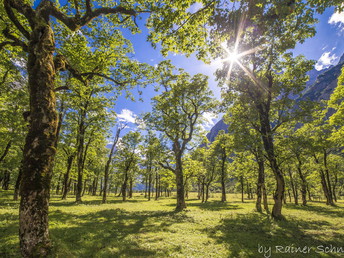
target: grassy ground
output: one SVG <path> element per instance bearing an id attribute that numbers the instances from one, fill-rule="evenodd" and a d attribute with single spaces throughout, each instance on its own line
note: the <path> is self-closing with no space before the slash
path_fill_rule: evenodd
<path id="1" fill-rule="evenodd" d="M 163 198 L 157 201 L 147 201 L 141 196 L 137 195 L 134 199 L 124 203 L 117 197 L 109 197 L 109 204 L 101 204 L 100 197 L 85 196 L 83 204 L 75 205 L 72 196 L 65 201 L 61 201 L 57 195 L 52 197 L 49 217 L 51 236 L 54 242 L 54 257 L 177 257 L 263 257 L 266 250 L 265 257 L 344 257 L 344 202 L 340 201 L 337 207 L 329 207 L 319 202 L 311 202 L 308 207 L 297 206 L 289 204 L 284 207 L 283 212 L 286 217 L 286 221 L 274 222 L 266 215 L 254 212 L 254 201 L 248 201 L 241 203 L 238 196 L 230 195 L 226 204 L 219 202 L 214 198 L 208 203 L 202 205 L 198 199 L 189 199 L 187 212 L 174 213 L 175 199 Z M 1 191 L 0 196 L 0 257 L 19 257 L 18 230 L 18 202 L 11 201 L 12 196 L 10 191 Z M 303 248 L 295 253 L 297 247 Z"/>

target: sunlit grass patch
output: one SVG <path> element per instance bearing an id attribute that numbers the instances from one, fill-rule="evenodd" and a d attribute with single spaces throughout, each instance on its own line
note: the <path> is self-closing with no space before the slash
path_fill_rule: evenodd
<path id="1" fill-rule="evenodd" d="M 273 248 L 280 245 L 285 246 L 309 246 L 314 249 L 319 245 L 328 245 L 339 246 L 344 244 L 344 205 L 343 201 L 339 202 L 337 207 L 329 207 L 322 203 L 312 202 L 306 207 L 287 204 L 283 209 L 286 220 L 275 222 L 268 215 L 255 212 L 254 200 L 246 200 L 242 204 L 238 195 L 230 195 L 226 203 L 219 202 L 219 196 L 215 195 L 208 203 L 200 203 L 193 194 L 188 201 L 187 210 L 179 213 L 174 212 L 176 199 L 170 198 L 162 198 L 157 201 L 147 201 L 140 195 L 136 195 L 133 199 L 123 203 L 118 197 L 110 196 L 108 204 L 101 204 L 101 196 L 84 196 L 83 204 L 75 204 L 73 196 L 64 201 L 58 196 L 52 196 L 49 216 L 51 237 L 54 243 L 54 256 L 59 257 L 264 257 L 258 251 L 259 244 L 268 247 L 272 247 L 272 257 L 291 257 L 290 254 L 277 254 Z M 0 193 L 0 226 L 1 234 L 0 251 L 1 257 L 19 257 L 18 226 L 18 203 L 11 200 L 11 191 Z M 339 253 L 313 253 L 307 254 L 294 253 L 292 257 L 340 257 Z"/>

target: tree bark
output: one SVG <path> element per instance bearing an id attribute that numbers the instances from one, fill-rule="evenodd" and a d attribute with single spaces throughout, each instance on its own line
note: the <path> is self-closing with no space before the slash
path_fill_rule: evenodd
<path id="1" fill-rule="evenodd" d="M 275 219 L 283 219 L 282 212 L 283 201 L 285 190 L 285 183 L 283 174 L 278 165 L 277 160 L 275 154 L 274 145 L 269 116 L 270 104 L 266 104 L 260 103 L 258 106 L 260 121 L 260 129 L 263 143 L 267 156 L 271 168 L 274 174 L 276 182 L 276 189 L 273 197 L 274 201 L 274 204 L 272 212 L 272 217 Z"/>
<path id="2" fill-rule="evenodd" d="M 20 193 L 21 197 L 19 216 L 19 236 L 22 256 L 27 257 L 44 257 L 49 254 L 51 247 L 51 242 L 49 237 L 48 222 L 48 213 L 51 177 L 56 149 L 58 119 L 56 109 L 56 102 L 54 89 L 55 83 L 54 84 L 55 71 L 53 58 L 54 46 L 54 38 L 52 30 L 46 19 L 37 15 L 33 30 L 31 34 L 27 67 L 29 82 L 30 109 L 29 130 L 27 135 L 24 149 L 23 170 Z"/>
<path id="3" fill-rule="evenodd" d="M 184 183 L 184 179 L 182 167 L 181 155 L 177 155 L 176 158 L 176 168 L 175 172 L 176 178 L 177 196 L 177 202 L 176 211 L 181 211 L 185 209 L 186 207 L 185 198 Z"/>

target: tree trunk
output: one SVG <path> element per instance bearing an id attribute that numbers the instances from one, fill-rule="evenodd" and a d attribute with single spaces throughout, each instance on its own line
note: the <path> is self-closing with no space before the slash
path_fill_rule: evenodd
<path id="1" fill-rule="evenodd" d="M 129 184 L 129 196 L 127 197 L 132 198 L 133 196 L 133 179 L 134 178 L 130 177 Z"/>
<path id="2" fill-rule="evenodd" d="M 209 188 L 210 184 L 208 182 L 206 185 L 206 189 L 205 202 L 208 202 L 209 196 Z"/>
<path id="3" fill-rule="evenodd" d="M 244 202 L 244 180 L 243 176 L 240 177 L 241 191 L 241 200 L 243 204 Z"/>
<path id="4" fill-rule="evenodd" d="M 110 152 L 107 162 L 105 166 L 104 177 L 104 187 L 102 203 L 106 203 L 107 194 L 107 190 L 109 174 L 110 167 L 111 161 L 115 152 L 115 148 L 119 139 L 120 133 L 122 129 L 121 127 L 118 127 L 116 131 L 116 133 L 114 141 L 112 146 Z"/>
<path id="5" fill-rule="evenodd" d="M 272 217 L 275 219 L 283 219 L 282 212 L 283 200 L 285 189 L 285 185 L 284 178 L 283 174 L 278 165 L 277 160 L 275 155 L 274 144 L 269 115 L 270 109 L 271 96 L 271 92 L 269 90 L 268 94 L 266 103 L 262 103 L 259 99 L 257 104 L 257 108 L 259 112 L 260 128 L 260 132 L 264 146 L 270 166 L 274 174 L 276 182 L 276 189 L 274 195 L 274 204 L 272 212 Z M 270 75 L 269 79 L 269 89 L 271 89 L 272 85 L 272 78 Z"/>
<path id="6" fill-rule="evenodd" d="M 263 187 L 265 179 L 265 175 L 264 160 L 262 151 L 260 150 L 256 158 L 257 158 L 258 168 L 258 173 L 257 188 L 257 192 L 256 190 L 257 196 L 256 205 L 256 209 L 258 212 L 262 212 L 262 207 L 261 207 L 263 191 Z"/>
<path id="7" fill-rule="evenodd" d="M 336 203 L 337 201 L 336 189 L 338 182 L 338 177 L 336 173 L 335 175 L 335 179 L 333 183 L 332 194 L 333 192 L 333 198 Z"/>
<path id="8" fill-rule="evenodd" d="M 184 180 L 182 166 L 181 156 L 177 156 L 176 159 L 176 168 L 175 172 L 176 176 L 177 197 L 177 202 L 176 211 L 181 211 L 185 209 L 186 208 L 185 197 L 184 184 Z"/>
<path id="9" fill-rule="evenodd" d="M 148 201 L 150 201 L 151 195 L 151 190 L 152 178 L 151 171 L 149 171 L 148 186 Z"/>
<path id="10" fill-rule="evenodd" d="M 129 172 L 125 171 L 124 178 L 124 179 L 121 190 L 122 196 L 122 200 L 125 201 L 126 201 L 126 197 L 127 195 L 126 193 L 127 189 L 128 173 Z"/>
<path id="11" fill-rule="evenodd" d="M 267 213 L 269 213 L 269 210 L 267 198 L 267 193 L 265 185 L 265 181 L 262 186 L 263 194 L 263 205 L 266 212 Z"/>
<path id="12" fill-rule="evenodd" d="M 0 157 L 0 163 L 4 160 L 8 153 L 12 143 L 12 139 L 11 141 L 10 139 L 5 148 L 5 149 Z"/>
<path id="13" fill-rule="evenodd" d="M 202 191 L 201 189 L 202 197 L 202 203 L 206 202 L 205 201 L 205 179 L 203 176 L 202 181 Z"/>
<path id="14" fill-rule="evenodd" d="M 329 205 L 334 205 L 333 199 L 332 197 L 332 193 L 329 189 L 328 182 L 327 182 L 325 174 L 323 169 L 320 167 L 319 170 L 319 172 L 321 180 L 322 187 L 324 194 L 326 198 L 326 204 Z M 313 156 L 315 160 L 316 163 L 320 166 L 320 162 L 317 156 L 314 154 Z M 324 153 L 324 161 L 326 164 L 326 156 Z M 326 169 L 326 165 L 325 163 L 325 167 Z"/>
<path id="15" fill-rule="evenodd" d="M 155 181 L 156 188 L 155 191 L 156 189 L 155 196 L 155 200 L 158 200 L 159 190 L 159 182 L 158 177 L 158 173 L 156 170 L 156 174 Z"/>
<path id="16" fill-rule="evenodd" d="M 147 198 L 148 186 L 148 180 L 146 175 L 144 182 L 145 182 L 145 189 L 144 194 L 144 198 Z"/>
<path id="17" fill-rule="evenodd" d="M 197 197 L 199 201 L 201 198 L 201 182 L 200 178 L 198 178 L 197 186 L 198 192 L 198 194 Z"/>
<path id="18" fill-rule="evenodd" d="M 96 176 L 98 177 L 94 178 L 92 186 L 92 196 L 96 196 L 97 192 L 98 180 L 99 175 Z"/>
<path id="19" fill-rule="evenodd" d="M 329 173 L 329 170 L 327 166 L 327 154 L 326 150 L 322 151 L 324 152 L 323 157 L 324 157 L 324 161 L 325 173 L 327 182 L 328 190 L 328 194 L 330 198 L 328 199 L 330 199 L 329 203 L 330 205 L 334 205 L 334 201 L 333 196 L 334 196 L 332 190 L 332 186 Z"/>
<path id="20" fill-rule="evenodd" d="M 307 189 L 308 197 L 309 201 L 312 201 L 312 197 L 309 186 L 307 183 Z"/>
<path id="21" fill-rule="evenodd" d="M 60 186 L 61 176 L 62 178 L 62 174 L 60 171 L 59 177 L 57 182 L 56 191 L 56 195 L 59 195 Z"/>
<path id="22" fill-rule="evenodd" d="M 17 177 L 14 190 L 14 194 L 13 198 L 16 202 L 18 199 L 18 198 L 20 186 L 22 176 L 22 172 L 23 168 L 22 163 L 19 169 L 18 177 Z"/>
<path id="23" fill-rule="evenodd" d="M 288 171 L 290 179 L 291 186 L 293 194 L 295 204 L 298 205 L 298 197 L 297 188 L 294 182 L 294 177 L 293 179 L 291 168 L 288 168 Z M 290 201 L 291 203 L 291 200 Z"/>
<path id="24" fill-rule="evenodd" d="M 225 180 L 226 176 L 225 171 L 226 173 L 225 169 L 225 165 L 226 157 L 222 159 L 221 170 L 221 202 L 225 202 L 227 201 L 226 196 L 226 189 Z"/>
<path id="25" fill-rule="evenodd" d="M 48 212 L 52 171 L 56 149 L 58 119 L 56 111 L 55 86 L 54 80 L 55 72 L 53 57 L 54 47 L 54 41 L 53 32 L 50 26 L 43 17 L 35 17 L 36 23 L 31 34 L 27 67 L 29 82 L 30 111 L 29 124 L 29 130 L 27 135 L 24 149 L 23 170 L 20 192 L 21 198 L 19 213 L 19 233 L 21 252 L 23 257 L 46 257 L 50 251 L 51 247 L 51 242 L 49 237 L 48 222 Z"/>
<path id="26" fill-rule="evenodd" d="M 4 175 L 2 187 L 3 190 L 8 190 L 9 188 L 10 178 L 10 174 L 9 170 L 6 169 L 4 172 Z"/>
<path id="27" fill-rule="evenodd" d="M 301 189 L 302 205 L 306 206 L 307 204 L 307 182 L 305 177 L 302 171 L 302 163 L 300 157 L 298 157 L 298 163 L 297 168 L 299 176 L 301 180 Z"/>
<path id="28" fill-rule="evenodd" d="M 85 179 L 83 185 L 82 195 L 81 196 L 83 197 L 85 193 L 87 186 L 87 181 L 89 180 Z"/>

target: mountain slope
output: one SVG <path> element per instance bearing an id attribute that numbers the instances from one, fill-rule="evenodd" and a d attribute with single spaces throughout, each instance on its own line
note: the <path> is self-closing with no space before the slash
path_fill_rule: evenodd
<path id="1" fill-rule="evenodd" d="M 318 102 L 322 100 L 328 100 L 333 91 L 337 85 L 338 78 L 341 73 L 341 69 L 344 64 L 344 53 L 340 59 L 337 65 L 329 67 L 320 71 L 314 69 L 308 72 L 310 78 L 306 85 L 303 95 L 298 100 L 309 100 Z M 213 142 L 217 135 L 220 130 L 223 130 L 227 131 L 228 125 L 224 123 L 223 119 L 220 119 L 214 126 L 207 135 L 208 141 Z"/>

